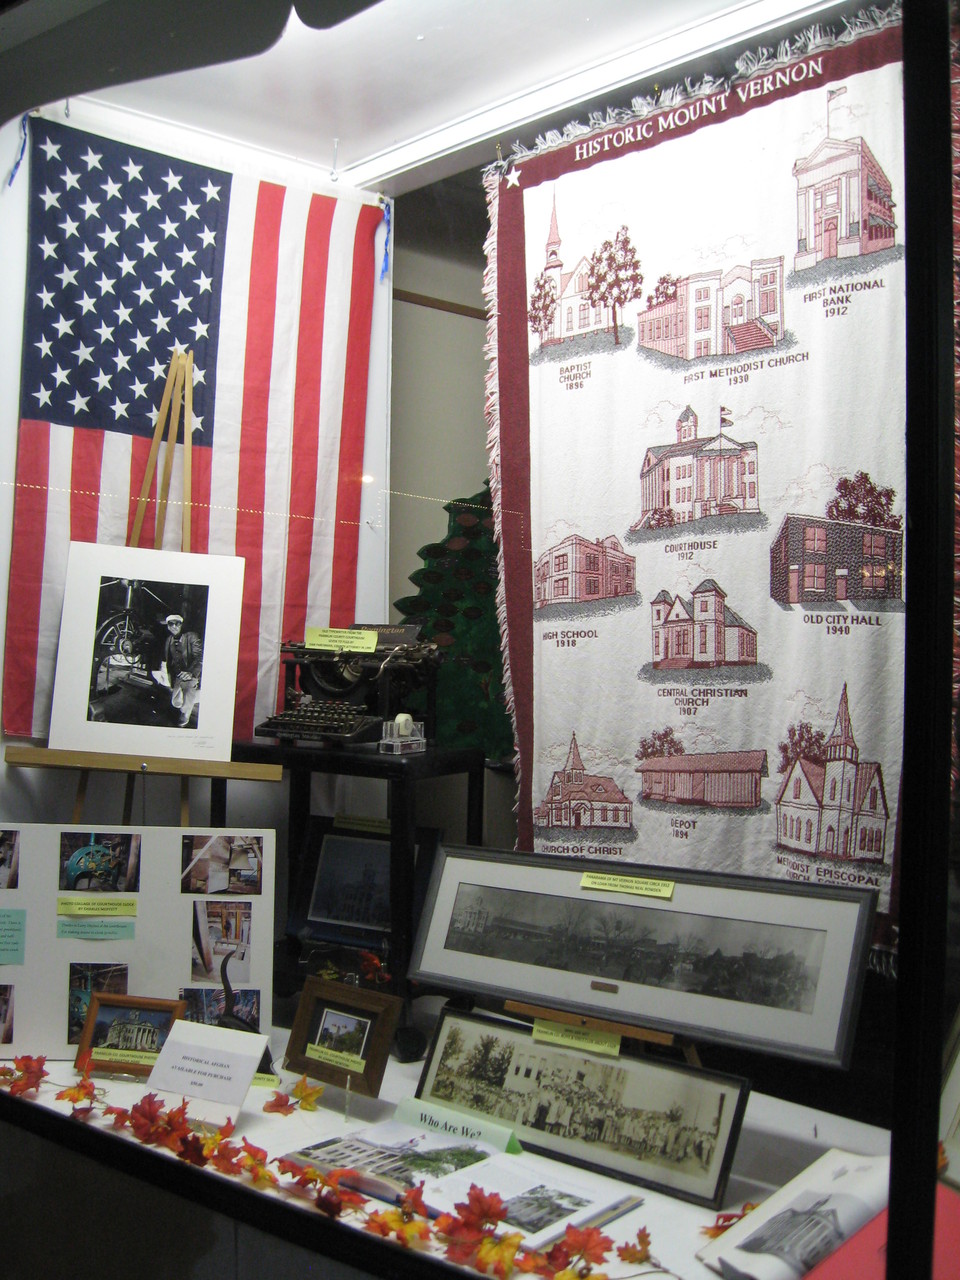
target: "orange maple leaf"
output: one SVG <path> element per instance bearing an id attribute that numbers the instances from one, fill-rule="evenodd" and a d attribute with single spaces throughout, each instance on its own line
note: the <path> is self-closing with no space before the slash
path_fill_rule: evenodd
<path id="1" fill-rule="evenodd" d="M 385 983 L 391 981 L 391 976 L 383 966 L 379 958 L 372 952 L 362 949 L 358 954 L 361 964 L 361 975 L 365 981 L 374 981 L 378 983 Z"/>
<path id="2" fill-rule="evenodd" d="M 757 1206 L 753 1203 L 747 1201 L 740 1212 L 733 1211 L 717 1213 L 714 1223 L 700 1228 L 701 1233 L 711 1239 L 720 1237 L 722 1235 Z"/>
<path id="3" fill-rule="evenodd" d="M 401 1207 L 425 1218 L 429 1216 L 429 1212 L 423 1200 L 423 1180 L 414 1187 L 406 1189 L 401 1198 Z"/>
<path id="4" fill-rule="evenodd" d="M 613 1245 L 613 1240 L 595 1227 L 578 1228 L 572 1225 L 567 1225 L 563 1240 L 571 1258 L 577 1258 L 594 1265 L 603 1263 L 606 1259 L 608 1252 Z"/>
<path id="5" fill-rule="evenodd" d="M 262 1110 L 266 1113 L 288 1115 L 294 1112 L 297 1108 L 295 1103 L 291 1103 L 289 1095 L 285 1093 L 275 1090 L 269 1100 L 263 1104 Z"/>
<path id="6" fill-rule="evenodd" d="M 503 1236 L 486 1235 L 478 1247 L 474 1264 L 475 1268 L 482 1273 L 491 1272 L 502 1280 L 506 1280 L 513 1269 L 514 1259 L 522 1239 L 521 1233 L 510 1233 Z"/>
<path id="7" fill-rule="evenodd" d="M 309 1084 L 305 1075 L 302 1075 L 293 1087 L 291 1096 L 298 1100 L 301 1110 L 310 1111 L 317 1110 L 318 1099 L 322 1096 L 325 1087 L 323 1084 L 313 1085 Z"/>
<path id="8" fill-rule="evenodd" d="M 49 1075 L 44 1068 L 45 1060 L 44 1056 L 35 1057 L 24 1055 L 14 1058 L 14 1068 L 17 1073 L 10 1084 L 9 1089 L 11 1096 L 18 1096 L 38 1089 L 43 1078 Z"/>
<path id="9" fill-rule="evenodd" d="M 650 1259 L 650 1252 L 651 1238 L 647 1229 L 643 1227 L 638 1230 L 635 1243 L 633 1242 L 618 1247 L 617 1253 L 621 1260 L 629 1264 L 638 1265 L 645 1263 Z"/>
<path id="10" fill-rule="evenodd" d="M 473 1183 L 469 1189 L 467 1201 L 454 1204 L 464 1223 L 478 1227 L 497 1224 L 506 1217 L 506 1208 L 499 1194 L 495 1192 L 489 1194 Z"/>
<path id="11" fill-rule="evenodd" d="M 84 1077 L 81 1081 L 74 1085 L 62 1089 L 55 1095 L 56 1099 L 79 1103 L 92 1099 L 95 1095 L 95 1085 L 88 1077 Z"/>
<path id="12" fill-rule="evenodd" d="M 278 1182 L 278 1178 L 267 1166 L 267 1151 L 250 1143 L 246 1138 L 241 1138 L 243 1153 L 240 1157 L 240 1166 L 248 1174 L 255 1185 L 265 1184 L 275 1186 Z"/>
<path id="13" fill-rule="evenodd" d="M 375 1211 L 367 1215 L 365 1229 L 385 1237 L 395 1236 L 398 1242 L 406 1248 L 430 1238 L 431 1232 L 430 1226 L 422 1220 L 410 1217 L 398 1208 L 390 1208 L 380 1211 Z"/>
<path id="14" fill-rule="evenodd" d="M 240 1174 L 243 1170 L 241 1162 L 242 1152 L 240 1147 L 226 1140 L 222 1140 L 214 1145 L 209 1151 L 205 1150 L 210 1162 L 219 1172 L 235 1176 Z"/>
<path id="15" fill-rule="evenodd" d="M 108 1116 L 113 1118 L 113 1128 L 122 1128 L 130 1123 L 130 1111 L 126 1108 L 116 1106 L 111 1104 L 104 1107 L 104 1116 Z"/>

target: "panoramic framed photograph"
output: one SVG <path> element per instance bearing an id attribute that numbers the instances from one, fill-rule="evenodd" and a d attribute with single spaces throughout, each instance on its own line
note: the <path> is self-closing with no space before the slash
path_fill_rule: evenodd
<path id="1" fill-rule="evenodd" d="M 341 1087 L 372 1097 L 378 1096 L 387 1058 L 402 1007 L 401 998 L 392 995 L 310 976 L 305 981 L 286 1049 L 285 1066 L 319 1080 Z"/>
<path id="2" fill-rule="evenodd" d="M 825 1064 L 846 1065 L 851 1048 L 876 903 L 876 892 L 635 865 L 616 865 L 601 860 L 569 859 L 452 846 L 439 849 L 411 960 L 409 978 L 439 990 L 468 991 L 493 1000 L 517 999 L 598 1018 L 660 1029 L 690 1038 L 734 1044 Z"/>
<path id="3" fill-rule="evenodd" d="M 141 1075 L 149 1074 L 174 1022 L 185 1014 L 185 1001 L 126 995 L 110 992 L 93 991 L 90 995 L 86 1019 L 79 1044 L 76 1061 L 77 1067 L 89 1052 L 90 1073 Z"/>
<path id="4" fill-rule="evenodd" d="M 244 564 L 242 558 L 205 555 L 76 542 L 69 549 L 53 697 L 49 746 L 61 749 L 221 760 L 230 760 Z"/>
<path id="5" fill-rule="evenodd" d="M 611 1057 L 535 1040 L 531 1025 L 447 1008 L 442 1010 L 415 1096 L 508 1125 L 526 1149 L 715 1208 L 721 1202 L 735 1150 L 750 1087 L 746 1080 L 643 1057 Z"/>
<path id="6" fill-rule="evenodd" d="M 390 934 L 390 829 L 388 821 L 366 828 L 350 818 L 311 816 L 307 825 L 301 857 L 300 871 L 286 931 L 304 943 L 326 943 L 377 950 Z M 415 928 L 422 908 L 439 839 L 437 829 L 417 828 L 413 896 L 413 923 Z"/>

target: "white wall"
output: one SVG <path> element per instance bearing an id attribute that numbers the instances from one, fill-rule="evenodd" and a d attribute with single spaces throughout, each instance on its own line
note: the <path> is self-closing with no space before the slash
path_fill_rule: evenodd
<path id="1" fill-rule="evenodd" d="M 417 592 L 408 575 L 423 565 L 417 550 L 446 536 L 448 515 L 442 504 L 480 491 L 487 476 L 486 437 L 484 405 L 486 321 L 394 298 L 393 310 L 391 490 L 390 602 Z M 420 252 L 399 251 L 394 266 L 394 290 L 482 309 L 482 271 Z M 452 778 L 421 784 L 417 812 L 419 822 L 442 829 L 449 842 L 465 840 L 463 780 Z M 484 845 L 512 849 L 516 836 L 513 775 L 487 771 L 485 781 Z"/>

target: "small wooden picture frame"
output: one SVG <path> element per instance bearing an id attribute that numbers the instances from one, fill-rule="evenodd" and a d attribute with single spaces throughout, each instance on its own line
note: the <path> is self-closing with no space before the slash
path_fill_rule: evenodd
<path id="1" fill-rule="evenodd" d="M 148 1076 L 174 1022 L 185 1014 L 186 1001 L 178 999 L 166 999 L 93 991 L 91 995 L 75 1064 L 79 1070 L 89 1054 L 89 1069 L 91 1073 Z"/>
<path id="2" fill-rule="evenodd" d="M 302 1072 L 309 1077 L 344 1088 L 348 1085 L 354 1092 L 373 1097 L 378 1096 L 387 1059 L 402 1007 L 402 1000 L 397 996 L 310 976 L 306 980 L 294 1020 L 285 1055 L 285 1068 Z"/>

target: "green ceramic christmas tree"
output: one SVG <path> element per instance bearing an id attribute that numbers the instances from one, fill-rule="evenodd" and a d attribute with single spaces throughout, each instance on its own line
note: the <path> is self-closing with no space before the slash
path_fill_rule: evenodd
<path id="1" fill-rule="evenodd" d="M 394 602 L 405 622 L 418 624 L 421 638 L 437 643 L 443 656 L 437 678 L 437 741 L 440 746 L 480 746 L 489 760 L 501 761 L 513 758 L 513 732 L 504 701 L 503 672 L 496 604 L 498 568 L 490 492 L 487 484 L 478 495 L 445 503 L 449 523 L 445 540 L 422 547 L 417 554 L 425 564 L 409 576 L 419 593 Z"/>

